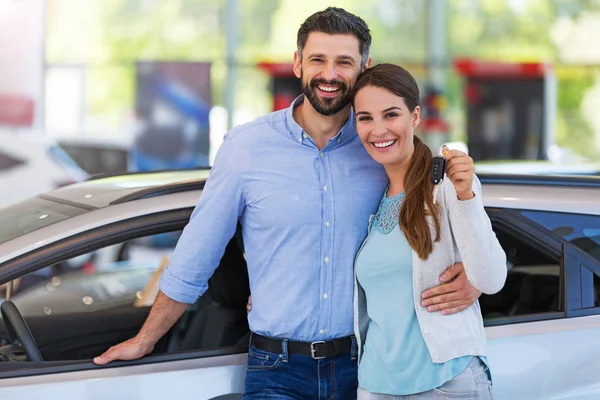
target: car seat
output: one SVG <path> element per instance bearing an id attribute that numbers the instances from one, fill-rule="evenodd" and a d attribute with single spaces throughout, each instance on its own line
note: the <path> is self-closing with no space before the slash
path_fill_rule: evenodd
<path id="1" fill-rule="evenodd" d="M 179 350 L 207 349 L 237 345 L 242 338 L 249 332 L 247 317 L 246 305 L 250 294 L 249 282 L 246 263 L 241 246 L 241 240 L 239 233 L 228 244 L 218 267 L 209 281 L 209 288 L 199 301 L 201 304 L 191 319 L 178 349 Z M 212 301 L 206 299 L 207 294 Z"/>
<path id="2" fill-rule="evenodd" d="M 559 311 L 560 306 L 558 301 L 560 290 L 560 277 L 557 275 L 549 275 L 531 274 L 524 278 L 521 287 L 519 295 L 519 300 L 511 312 L 511 315 L 519 315 L 541 313 Z"/>

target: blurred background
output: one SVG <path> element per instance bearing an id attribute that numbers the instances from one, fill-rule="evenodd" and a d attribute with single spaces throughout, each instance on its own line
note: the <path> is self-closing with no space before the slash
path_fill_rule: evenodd
<path id="1" fill-rule="evenodd" d="M 202 167 L 210 165 L 227 129 L 288 105 L 300 91 L 299 81 L 292 75 L 291 64 L 298 27 L 307 16 L 330 5 L 342 7 L 361 16 L 369 24 L 373 37 L 371 54 L 374 63 L 389 62 L 401 64 L 415 75 L 421 87 L 424 112 L 419 134 L 434 149 L 446 141 L 466 146 L 482 171 L 600 175 L 600 9 L 600 0 L 347 0 L 343 1 L 293 0 L 0 0 L 0 207 L 47 190 L 97 174 Z"/>

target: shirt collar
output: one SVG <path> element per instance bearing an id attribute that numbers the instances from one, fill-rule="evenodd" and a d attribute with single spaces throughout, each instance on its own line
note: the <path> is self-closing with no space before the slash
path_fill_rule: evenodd
<path id="1" fill-rule="evenodd" d="M 304 138 L 304 131 L 300 125 L 294 120 L 293 113 L 294 108 L 304 103 L 305 97 L 303 93 L 294 99 L 290 106 L 286 109 L 285 114 L 286 124 L 294 140 L 300 143 L 307 139 Z M 350 114 L 348 119 L 339 132 L 334 137 L 330 139 L 330 142 L 335 142 L 338 144 L 346 141 L 357 135 L 356 129 L 353 109 L 351 108 Z"/>

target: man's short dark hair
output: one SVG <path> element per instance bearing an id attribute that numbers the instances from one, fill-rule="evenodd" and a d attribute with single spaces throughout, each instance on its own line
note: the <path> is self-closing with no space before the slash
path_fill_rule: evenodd
<path id="1" fill-rule="evenodd" d="M 371 35 L 368 26 L 364 20 L 357 16 L 341 8 L 333 7 L 328 7 L 327 9 L 314 13 L 305 20 L 298 30 L 297 41 L 298 52 L 301 56 L 309 35 L 312 32 L 320 32 L 328 34 L 350 34 L 355 36 L 359 41 L 359 50 L 361 54 L 361 66 L 364 66 L 368 59 L 371 42 Z"/>

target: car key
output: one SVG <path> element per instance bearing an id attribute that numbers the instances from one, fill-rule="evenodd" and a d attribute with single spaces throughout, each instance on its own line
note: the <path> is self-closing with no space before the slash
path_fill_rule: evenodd
<path id="1" fill-rule="evenodd" d="M 439 185 L 440 185 L 444 178 L 446 161 L 444 157 L 440 156 L 435 156 L 437 157 L 433 157 L 432 164 L 431 174 L 430 176 L 431 182 L 434 186 L 433 197 L 433 201 L 435 205 L 436 202 L 437 194 L 439 189 Z"/>

